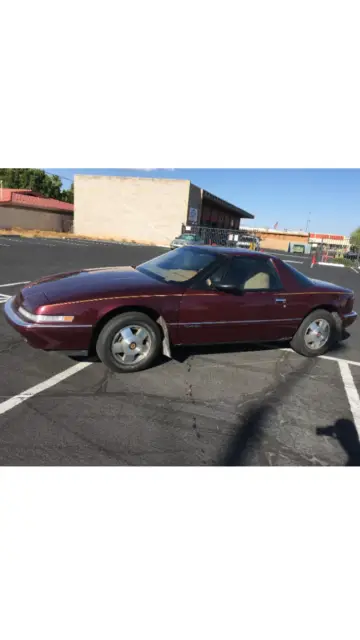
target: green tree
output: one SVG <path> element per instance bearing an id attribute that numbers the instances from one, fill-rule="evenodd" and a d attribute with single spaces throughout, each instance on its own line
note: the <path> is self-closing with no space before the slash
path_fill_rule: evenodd
<path id="1" fill-rule="evenodd" d="M 62 193 L 62 199 L 66 202 L 73 204 L 74 202 L 74 183 L 72 182 L 70 187 L 68 190 L 64 190 Z"/>
<path id="2" fill-rule="evenodd" d="M 62 180 L 56 175 L 50 175 L 40 169 L 14 168 L 0 169 L 0 179 L 4 188 L 21 189 L 30 189 L 46 197 L 62 200 L 67 202 L 71 202 L 71 190 L 62 190 Z M 73 197 L 73 184 L 72 186 L 72 199 Z"/>
<path id="3" fill-rule="evenodd" d="M 350 237 L 350 244 L 358 249 L 360 249 L 360 227 L 359 227 L 353 231 Z"/>

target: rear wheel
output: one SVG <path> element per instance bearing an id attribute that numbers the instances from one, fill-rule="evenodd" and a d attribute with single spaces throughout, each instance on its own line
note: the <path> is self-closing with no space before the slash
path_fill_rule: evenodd
<path id="1" fill-rule="evenodd" d="M 104 326 L 99 335 L 96 346 L 96 350 L 100 359 L 107 367 L 116 372 L 136 372 L 150 367 L 159 354 L 161 347 L 161 332 L 158 324 L 145 314 L 136 312 L 127 312 L 119 315 L 112 319 Z"/>
<path id="2" fill-rule="evenodd" d="M 313 357 L 325 354 L 334 344 L 337 338 L 338 332 L 334 315 L 323 309 L 318 309 L 307 316 L 300 326 L 291 343 L 291 347 L 298 353 L 307 357 Z"/>

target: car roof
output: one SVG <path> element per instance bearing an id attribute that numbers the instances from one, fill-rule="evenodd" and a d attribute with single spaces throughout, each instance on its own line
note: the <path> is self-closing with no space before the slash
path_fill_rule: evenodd
<path id="1" fill-rule="evenodd" d="M 258 252 L 246 249 L 239 247 L 227 247 L 219 246 L 204 245 L 200 246 L 183 247 L 184 249 L 196 251 L 200 252 L 207 251 L 214 254 L 229 255 L 236 255 L 246 257 L 266 258 L 273 258 L 274 256 L 262 252 Z"/>

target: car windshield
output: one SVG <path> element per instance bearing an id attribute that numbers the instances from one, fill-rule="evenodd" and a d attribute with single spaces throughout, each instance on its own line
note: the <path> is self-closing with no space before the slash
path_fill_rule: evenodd
<path id="1" fill-rule="evenodd" d="M 137 269 L 141 272 L 163 282 L 176 283 L 182 283 L 190 280 L 216 260 L 216 256 L 208 251 L 201 251 L 188 248 L 181 248 L 161 255 L 138 266 Z"/>

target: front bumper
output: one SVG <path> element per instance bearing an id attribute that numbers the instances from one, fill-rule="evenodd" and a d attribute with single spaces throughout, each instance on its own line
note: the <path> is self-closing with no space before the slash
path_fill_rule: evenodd
<path id="1" fill-rule="evenodd" d="M 15 297 L 8 299 L 4 306 L 4 312 L 5 318 L 10 326 L 15 330 L 33 347 L 39 349 L 53 351 L 88 351 L 91 339 L 93 326 L 89 325 L 63 324 L 58 323 L 54 324 L 32 323 L 21 317 L 17 311 L 15 304 Z"/>
<path id="2" fill-rule="evenodd" d="M 343 327 L 346 328 L 350 326 L 356 321 L 358 316 L 357 312 L 353 311 L 352 312 L 342 315 Z"/>

